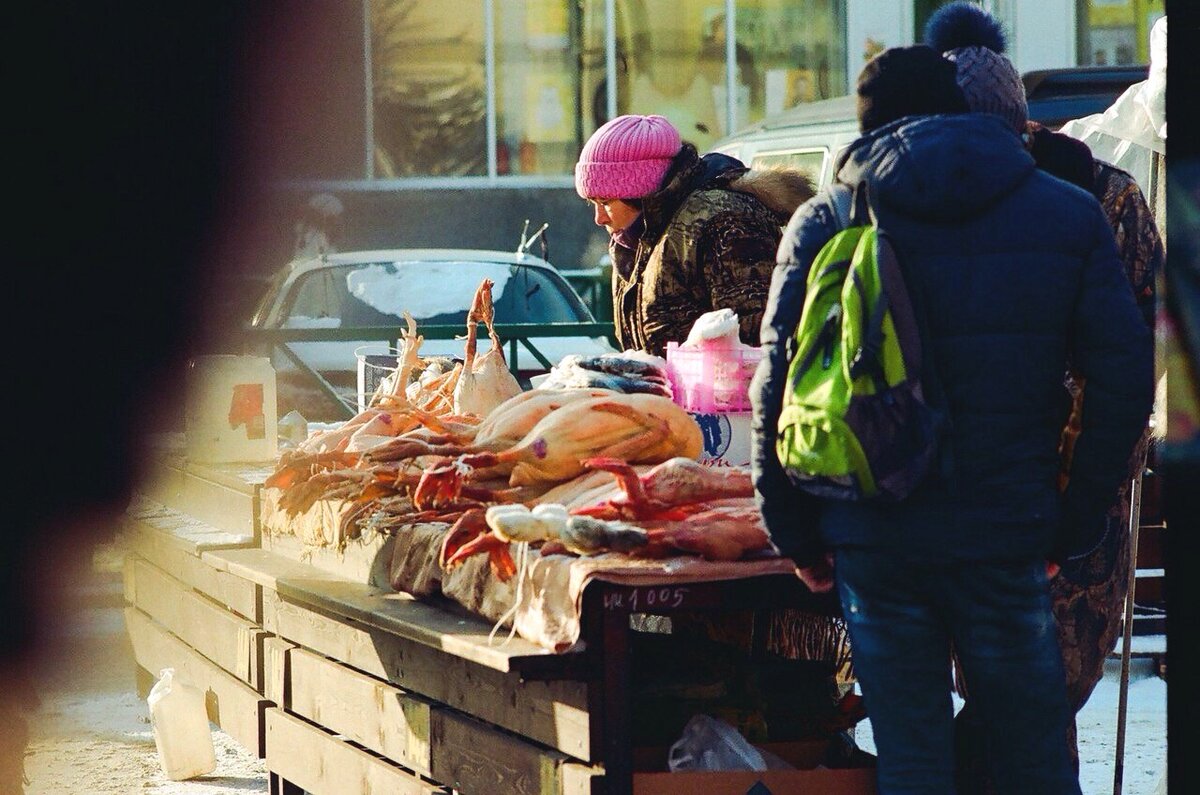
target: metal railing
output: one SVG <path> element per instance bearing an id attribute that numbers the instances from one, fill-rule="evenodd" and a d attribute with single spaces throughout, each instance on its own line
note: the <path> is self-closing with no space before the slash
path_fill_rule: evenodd
<path id="1" fill-rule="evenodd" d="M 241 331 L 240 342 L 244 352 L 266 355 L 277 350 L 337 405 L 346 419 L 353 417 L 354 411 L 322 374 L 307 364 L 290 345 L 294 343 L 325 342 L 385 342 L 391 345 L 400 339 L 405 329 L 401 326 L 374 326 L 315 329 L 269 329 L 251 328 Z M 554 365 L 538 349 L 534 341 L 539 338 L 606 338 L 614 348 L 618 347 L 612 322 L 529 323 L 497 324 L 493 327 L 507 349 L 506 357 L 511 373 L 518 374 L 518 349 L 523 346 L 545 370 L 549 370 Z M 431 325 L 419 327 L 418 334 L 426 340 L 446 340 L 465 339 L 464 325 Z M 479 339 L 487 339 L 486 327 L 479 324 Z"/>
<path id="2" fill-rule="evenodd" d="M 577 293 L 597 320 L 603 321 L 612 320 L 612 302 L 610 293 L 611 275 L 611 265 L 601 265 L 593 268 L 572 270 L 562 269 L 558 271 Z"/>

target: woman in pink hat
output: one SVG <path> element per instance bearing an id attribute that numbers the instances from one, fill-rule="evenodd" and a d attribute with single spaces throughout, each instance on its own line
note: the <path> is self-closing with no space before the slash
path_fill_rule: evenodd
<path id="1" fill-rule="evenodd" d="M 705 312 L 729 307 L 739 315 L 741 340 L 757 346 L 761 321 L 782 229 L 795 209 L 814 194 L 809 178 L 799 170 L 752 171 L 733 157 L 715 153 L 699 156 L 694 145 L 682 141 L 678 130 L 663 116 L 623 115 L 599 127 L 584 146 L 575 169 L 576 192 L 593 205 L 595 223 L 609 231 L 616 335 L 622 346 L 664 356 L 667 341 L 684 342 L 695 320 Z"/>

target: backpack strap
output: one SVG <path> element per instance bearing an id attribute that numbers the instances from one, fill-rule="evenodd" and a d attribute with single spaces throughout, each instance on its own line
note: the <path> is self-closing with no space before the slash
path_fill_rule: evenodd
<path id="1" fill-rule="evenodd" d="M 870 199 L 870 192 L 868 183 L 864 180 L 859 182 L 852 190 L 851 194 L 850 221 L 851 225 L 865 225 L 878 226 L 878 221 Z"/>
<path id="2" fill-rule="evenodd" d="M 830 196 L 834 211 L 835 219 L 839 232 L 848 228 L 852 225 L 852 210 L 854 198 L 854 190 L 843 183 L 837 183 L 831 187 Z"/>
<path id="3" fill-rule="evenodd" d="M 875 227 L 878 235 L 887 242 L 886 250 L 893 255 L 878 263 L 883 286 L 880 306 L 890 302 L 893 306 L 892 315 L 897 334 L 903 339 L 915 333 L 920 343 L 916 347 L 901 345 L 901 351 L 915 350 L 921 353 L 912 362 L 906 361 L 906 368 L 918 376 L 928 391 L 927 399 L 931 407 L 943 415 L 941 434 L 944 438 L 950 427 L 949 404 L 936 367 L 932 361 L 932 350 L 927 351 L 929 336 L 927 305 L 921 285 L 908 278 L 900 253 L 886 232 L 879 229 L 878 217 L 871 202 L 868 183 L 862 181 L 853 190 L 853 208 L 856 222 L 862 223 L 865 218 Z M 937 445 L 938 465 L 942 481 L 949 486 L 955 467 L 952 446 L 943 440 Z M 882 335 L 882 311 L 876 311 L 880 318 L 871 317 L 871 326 L 865 338 L 869 345 L 875 337 Z"/>

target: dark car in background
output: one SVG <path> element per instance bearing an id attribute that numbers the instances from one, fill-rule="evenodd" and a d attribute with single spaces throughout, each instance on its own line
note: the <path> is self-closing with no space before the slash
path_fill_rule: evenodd
<path id="1" fill-rule="evenodd" d="M 1103 66 L 1040 70 L 1024 73 L 1023 80 L 1031 118 L 1055 130 L 1067 121 L 1105 111 L 1129 86 L 1148 79 L 1148 66 L 1129 65 L 1125 66 Z"/>

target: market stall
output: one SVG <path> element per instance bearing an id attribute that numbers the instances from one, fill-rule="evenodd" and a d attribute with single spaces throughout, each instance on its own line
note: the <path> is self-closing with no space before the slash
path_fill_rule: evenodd
<path id="1" fill-rule="evenodd" d="M 127 621 L 144 688 L 151 674 L 170 664 L 209 692 L 210 717 L 266 760 L 274 792 L 335 793 L 383 789 L 410 792 L 685 792 L 697 787 L 748 792 L 758 781 L 770 791 L 873 792 L 870 759 L 845 741 L 862 710 L 845 685 L 845 636 L 811 631 L 780 655 L 778 616 L 785 607 L 815 626 L 838 627 L 836 598 L 809 594 L 774 550 L 757 515 L 746 469 L 706 458 L 700 424 L 675 400 L 669 375 L 647 356 L 563 362 L 537 390 L 510 383 L 498 339 L 479 357 L 474 334 L 478 321 L 490 326 L 485 283 L 469 322 L 464 362 L 447 368 L 419 358 L 420 338 L 411 322 L 396 371 L 355 419 L 318 432 L 265 466 L 190 463 L 178 448 L 160 453 L 142 499 L 130 507 Z M 667 750 L 697 713 L 721 718 L 773 761 L 770 770 L 668 772 Z"/>

